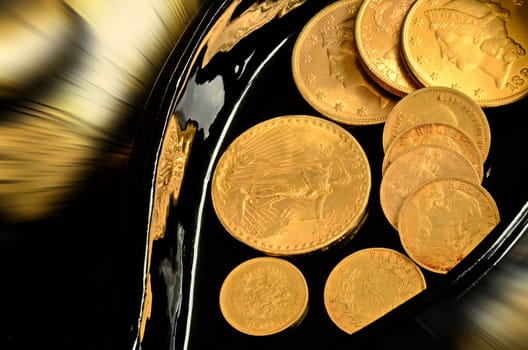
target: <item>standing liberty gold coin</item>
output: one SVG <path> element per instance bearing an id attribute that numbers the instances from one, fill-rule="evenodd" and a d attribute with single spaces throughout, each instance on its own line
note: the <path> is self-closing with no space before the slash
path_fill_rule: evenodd
<path id="1" fill-rule="evenodd" d="M 381 86 L 395 95 L 403 96 L 415 90 L 420 86 L 406 68 L 400 53 L 400 32 L 404 17 L 415 0 L 394 1 L 390 0 L 364 0 L 360 8 L 356 19 L 355 36 L 358 53 L 366 67 L 365 71 Z"/>
<path id="2" fill-rule="evenodd" d="M 355 20 L 361 0 L 341 0 L 326 7 L 313 17 L 303 28 L 294 45 L 292 57 L 292 68 L 294 80 L 299 91 L 307 102 L 320 113 L 340 123 L 352 125 L 363 125 L 383 123 L 395 103 L 395 97 L 388 93 L 369 78 L 362 68 L 354 40 Z"/>
<path id="3" fill-rule="evenodd" d="M 369 162 L 361 146 L 350 133 L 335 123 L 321 118 L 306 116 L 282 116 L 265 121 L 251 128 L 234 140 L 221 157 L 216 167 L 212 182 L 212 199 L 214 208 L 222 224 L 230 234 L 245 244 L 271 255 L 290 255 L 306 253 L 325 248 L 331 244 L 339 241 L 358 226 L 365 214 L 371 187 L 371 176 Z"/>
<path id="4" fill-rule="evenodd" d="M 444 147 L 428 145 L 422 145 L 412 149 L 396 158 L 392 164 L 388 167 L 382 179 L 380 187 L 380 202 L 383 212 L 388 220 L 394 228 L 398 229 L 398 216 L 402 205 L 408 196 L 425 183 L 435 179 L 449 177 L 454 177 L 466 180 L 477 184 L 481 181 L 473 165 L 465 158 L 458 153 Z"/>
<path id="5" fill-rule="evenodd" d="M 402 27 L 402 50 L 408 65 L 418 80 L 426 86 L 443 86 L 456 88 L 468 95 L 482 106 L 498 106 L 513 102 L 528 94 L 528 28 L 526 20 L 528 16 L 528 2 L 507 0 L 492 1 L 472 0 L 419 0 L 411 7 Z"/>
<path id="6" fill-rule="evenodd" d="M 463 259 L 487 236 L 500 221 L 499 213 L 493 198 L 482 186 L 469 182 L 456 179 L 438 179 L 424 185 L 411 195 L 402 207 L 399 220 L 399 230 L 400 238 L 405 250 L 416 263 L 424 268 L 437 273 L 447 273 Z"/>
<path id="7" fill-rule="evenodd" d="M 262 336 L 274 334 L 296 325 L 300 322 L 306 313 L 308 305 L 308 286 L 302 273 L 291 263 L 282 259 L 270 257 L 260 257 L 248 260 L 239 265 L 228 274 L 221 288 L 219 298 L 221 311 L 225 319 L 231 326 L 239 331 L 249 335 Z"/>
<path id="8" fill-rule="evenodd" d="M 341 329 L 347 333 L 352 334 L 373 322 L 426 289 L 426 281 L 418 266 L 406 256 L 394 250 L 383 248 L 368 248 L 353 253 L 338 263 L 328 276 L 324 291 L 324 303 L 331 320 Z"/>
<path id="9" fill-rule="evenodd" d="M 480 149 L 483 161 L 485 161 L 489 152 L 491 134 L 488 120 L 481 107 L 467 95 L 455 89 L 444 87 L 426 87 L 409 94 L 400 100 L 389 114 L 383 129 L 382 141 L 384 150 L 387 151 L 389 144 L 403 131 L 420 124 L 432 122 L 447 124 L 457 127 L 463 131 L 474 140 Z"/>
<path id="10" fill-rule="evenodd" d="M 395 138 L 391 143 L 383 159 L 382 168 L 382 175 L 398 155 L 402 154 L 414 147 L 422 145 L 432 145 L 443 146 L 461 154 L 473 165 L 481 180 L 483 179 L 483 163 L 480 151 L 474 141 L 466 134 L 461 130 L 448 124 L 436 123 L 424 123 L 411 128 L 404 131 Z"/>

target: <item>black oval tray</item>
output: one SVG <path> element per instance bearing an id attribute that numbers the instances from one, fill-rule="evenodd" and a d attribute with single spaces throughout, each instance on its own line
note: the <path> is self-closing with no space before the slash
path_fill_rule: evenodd
<path id="1" fill-rule="evenodd" d="M 528 168 L 523 156 L 527 149 L 525 113 L 528 106 L 528 98 L 505 106 L 485 109 L 491 129 L 491 150 L 485 165 L 485 177 L 483 185 L 495 199 L 501 215 L 501 222 L 475 250 L 446 275 L 439 275 L 423 270 L 427 283 L 427 289 L 405 304 L 353 335 L 347 335 L 335 326 L 327 315 L 323 303 L 323 289 L 326 278 L 331 270 L 342 258 L 359 249 L 370 247 L 388 247 L 404 253 L 397 234 L 384 217 L 379 202 L 379 187 L 381 176 L 383 124 L 370 126 L 346 127 L 362 145 L 370 161 L 373 184 L 366 222 L 352 240 L 323 252 L 287 258 L 305 274 L 310 290 L 310 305 L 306 318 L 296 327 L 276 335 L 265 337 L 253 337 L 242 334 L 230 327 L 221 315 L 218 300 L 221 284 L 231 269 L 247 259 L 264 255 L 233 239 L 221 225 L 213 209 L 210 196 L 210 181 L 217 159 L 233 139 L 250 127 L 262 121 L 279 115 L 300 114 L 320 116 L 301 96 L 294 83 L 291 70 L 291 53 L 297 36 L 306 22 L 331 1 L 308 1 L 280 18 L 276 17 L 243 38 L 229 51 L 216 53 L 204 66 L 205 47 L 203 42 L 210 30 L 232 2 L 228 1 L 215 1 L 205 6 L 190 26 L 168 59 L 151 93 L 138 131 L 128 169 L 127 198 L 123 213 L 125 230 L 130 236 L 128 258 L 115 267 L 125 285 L 135 288 L 118 302 L 120 321 L 129 327 L 128 343 L 138 347 L 137 320 L 143 293 L 147 227 L 152 204 L 150 195 L 155 171 L 157 152 L 163 139 L 164 128 L 171 113 L 177 114 L 182 128 L 191 123 L 198 126 L 178 203 L 170 210 L 165 238 L 154 243 L 151 271 L 153 278 L 153 314 L 147 325 L 142 349 L 274 348 L 351 348 L 359 345 L 374 348 L 387 332 L 397 329 L 399 323 L 408 319 L 438 302 L 458 295 L 482 278 L 506 253 L 526 229 L 528 220 L 526 175 Z M 254 1 L 242 1 L 230 18 L 235 18 L 251 5 Z M 408 334 L 408 344 L 412 346 L 412 334 Z"/>

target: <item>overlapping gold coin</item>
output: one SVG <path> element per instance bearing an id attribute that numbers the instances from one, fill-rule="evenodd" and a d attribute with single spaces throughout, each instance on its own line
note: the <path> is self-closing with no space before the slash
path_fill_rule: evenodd
<path id="1" fill-rule="evenodd" d="M 458 153 L 442 146 L 422 145 L 413 148 L 405 153 L 397 157 L 391 165 L 387 169 L 382 178 L 380 186 L 380 201 L 383 212 L 388 220 L 394 228 L 398 229 L 398 216 L 402 205 L 409 195 L 418 188 L 429 181 L 440 178 L 449 177 L 454 177 L 463 179 L 480 185 L 481 180 L 477 172 L 471 163 L 465 158 Z"/>
<path id="2" fill-rule="evenodd" d="M 465 133 L 460 129 L 449 124 L 437 123 L 424 123 L 410 128 L 397 135 L 388 148 L 384 156 L 382 166 L 382 175 L 397 156 L 415 147 L 422 145 L 432 145 L 443 146 L 461 154 L 471 163 L 477 172 L 481 181 L 483 178 L 483 163 L 480 151 L 476 143 Z"/>
<path id="3" fill-rule="evenodd" d="M 234 328 L 243 333 L 256 336 L 271 335 L 285 330 L 298 324 L 303 318 L 307 311 L 309 295 L 307 283 L 301 271 L 291 263 L 283 259 L 271 257 L 258 257 L 243 262 L 230 272 L 221 287 L 219 300 L 221 312 L 228 323 Z"/>
<path id="4" fill-rule="evenodd" d="M 480 0 L 417 0 L 408 12 L 402 27 L 402 51 L 407 65 L 417 79 L 425 86 L 444 86 L 457 89 L 469 96 L 482 106 L 498 106 L 513 102 L 525 96 L 528 92 L 528 25 L 526 21 L 528 17 L 528 2 L 507 0 L 484 1 Z"/>
<path id="5" fill-rule="evenodd" d="M 355 36 L 357 49 L 366 70 L 377 83 L 388 91 L 399 96 L 404 96 L 420 87 L 412 75 L 408 72 L 400 52 L 400 31 L 405 15 L 415 0 L 403 0 L 399 1 L 387 0 L 363 0 L 356 19 Z"/>
<path id="6" fill-rule="evenodd" d="M 422 186 L 410 196 L 401 209 L 398 220 L 400 239 L 405 250 L 414 261 L 424 268 L 437 273 L 447 273 L 463 259 L 493 230 L 500 220 L 498 209 L 491 195 L 480 185 L 458 179 L 438 179 Z"/>
<path id="7" fill-rule="evenodd" d="M 365 327 L 418 294 L 426 288 L 426 280 L 417 265 L 404 255 L 394 250 L 383 248 L 367 248 L 351 254 L 338 263 L 328 276 L 324 290 L 324 302 L 328 315 L 337 326 L 345 332 L 351 334 Z"/>
<path id="8" fill-rule="evenodd" d="M 473 139 L 480 149 L 483 162 L 487 158 L 491 142 L 491 133 L 487 118 L 482 108 L 467 95 L 455 89 L 444 87 L 425 87 L 417 90 L 402 98 L 390 112 L 385 123 L 382 137 L 383 147 L 386 152 L 389 146 L 397 135 L 410 128 L 420 124 L 432 122 L 451 125 L 460 129 Z"/>
<path id="9" fill-rule="evenodd" d="M 362 147 L 348 131 L 331 121 L 316 117 L 298 115 L 276 117 L 257 124 L 243 133 L 232 142 L 219 159 L 213 176 L 211 189 L 213 205 L 219 219 L 228 232 L 241 242 L 270 255 L 291 255 L 307 253 L 326 248 L 330 245 L 339 241 L 355 230 L 365 215 L 371 187 L 370 165 Z"/>
<path id="10" fill-rule="evenodd" d="M 360 58 L 357 52 L 354 33 L 356 16 L 361 2 L 360 0 L 341 0 L 327 6 L 318 13 L 306 24 L 297 38 L 292 52 L 292 67 L 293 77 L 300 93 L 309 104 L 321 114 L 339 123 L 351 125 L 366 125 L 383 123 L 396 101 L 395 97 L 376 84 L 363 69 Z"/>

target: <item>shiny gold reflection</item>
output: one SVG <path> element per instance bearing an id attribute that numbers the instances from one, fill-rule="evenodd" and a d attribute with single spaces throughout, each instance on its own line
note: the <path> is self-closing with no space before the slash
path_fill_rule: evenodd
<path id="1" fill-rule="evenodd" d="M 82 184 L 89 170 L 100 167 L 102 154 L 123 140 L 120 129 L 139 110 L 138 97 L 147 93 L 164 60 L 199 7 L 200 0 L 122 0 L 106 1 L 96 0 L 38 1 L 21 0 L 0 2 L 0 100 L 2 107 L 0 111 L 0 215 L 15 222 L 45 218 L 57 212 Z M 126 151 L 116 152 L 118 157 L 126 155 Z"/>

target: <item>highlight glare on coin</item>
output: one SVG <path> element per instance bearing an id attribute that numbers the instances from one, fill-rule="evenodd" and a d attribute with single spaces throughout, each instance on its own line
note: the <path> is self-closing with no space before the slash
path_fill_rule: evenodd
<path id="1" fill-rule="evenodd" d="M 417 0 L 409 11 L 402 26 L 402 52 L 408 66 L 418 80 L 425 86 L 443 86 L 455 88 L 468 95 L 481 106 L 499 106 L 519 100 L 528 93 L 528 28 L 525 21 L 528 16 L 528 2 L 505 0 L 486 1 L 476 0 Z"/>
<path id="2" fill-rule="evenodd" d="M 213 176 L 211 190 L 214 209 L 222 224 L 231 235 L 240 241 L 256 249 L 271 255 L 287 255 L 302 254 L 325 248 L 343 239 L 358 226 L 365 214 L 371 187 L 371 175 L 369 162 L 362 147 L 349 132 L 335 123 L 321 118 L 297 115 L 277 117 L 260 123 L 247 130 L 233 141 L 219 159 Z"/>
<path id="3" fill-rule="evenodd" d="M 361 59 L 365 66 L 365 70 L 377 83 L 388 91 L 399 96 L 404 96 L 422 86 L 417 83 L 411 73 L 407 70 L 400 52 L 400 32 L 404 17 L 415 0 L 403 0 L 399 1 L 387 0 L 364 0 L 357 15 L 355 29 L 355 34 L 357 49 Z"/>
<path id="4" fill-rule="evenodd" d="M 455 89 L 444 87 L 425 87 L 417 90 L 403 97 L 390 112 L 384 125 L 382 138 L 383 148 L 386 152 L 388 147 L 397 135 L 410 128 L 420 124 L 432 122 L 451 125 L 460 129 L 473 139 L 478 146 L 482 156 L 482 160 L 485 161 L 489 152 L 491 141 L 491 132 L 487 118 L 481 107 L 467 95 Z"/>
<path id="5" fill-rule="evenodd" d="M 449 177 L 455 177 L 479 184 L 481 180 L 473 166 L 469 161 L 458 153 L 442 146 L 422 145 L 416 147 L 397 157 L 394 161 L 387 169 L 382 179 L 380 186 L 380 202 L 384 215 L 394 228 L 398 229 L 398 218 L 401 207 L 408 196 L 425 183 L 435 179 Z"/>
<path id="6" fill-rule="evenodd" d="M 403 246 L 408 255 L 419 265 L 433 272 L 445 274 L 453 268 L 473 250 L 496 226 L 500 220 L 498 209 L 491 195 L 481 185 L 457 179 L 439 179 L 427 183 L 411 194 L 402 206 L 398 222 L 400 238 Z"/>
<path id="7" fill-rule="evenodd" d="M 243 262 L 230 272 L 221 287 L 219 300 L 221 311 L 225 319 L 232 327 L 245 334 L 257 336 L 264 336 L 278 333 L 298 324 L 303 319 L 308 307 L 308 287 L 305 279 L 301 271 L 291 263 L 283 259 L 271 257 L 258 257 Z"/>
<path id="8" fill-rule="evenodd" d="M 361 60 L 355 48 L 355 19 L 362 0 L 343 0 L 328 5 L 308 21 L 295 42 L 292 55 L 292 71 L 294 80 L 299 91 L 306 101 L 321 114 L 337 122 L 350 125 L 361 125 L 378 124 L 384 122 L 389 112 L 396 102 L 396 98 L 372 81 L 361 65 Z"/>
<path id="9" fill-rule="evenodd" d="M 334 323 L 346 333 L 351 334 L 365 327 L 426 289 L 426 281 L 418 266 L 406 256 L 394 250 L 383 248 L 368 248 L 353 253 L 345 258 L 334 267 L 327 279 L 324 290 L 324 304 L 329 316 Z"/>

